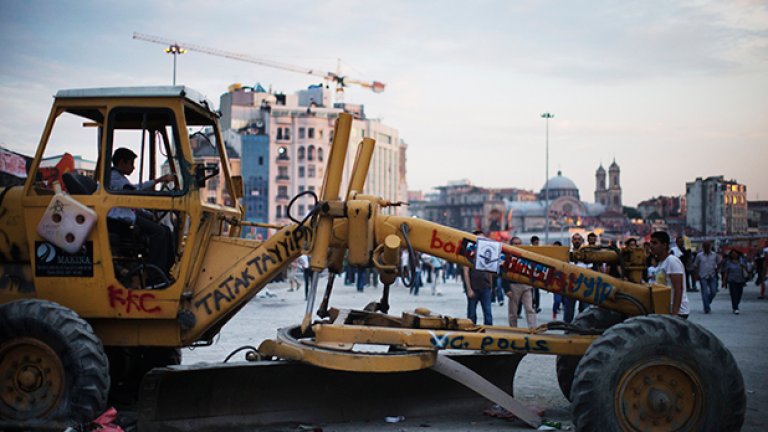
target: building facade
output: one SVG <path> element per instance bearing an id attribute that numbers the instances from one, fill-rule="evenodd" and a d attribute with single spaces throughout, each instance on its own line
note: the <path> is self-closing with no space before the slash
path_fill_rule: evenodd
<path id="1" fill-rule="evenodd" d="M 748 229 L 746 186 L 738 183 L 734 180 L 725 180 L 723 176 L 712 176 L 705 179 L 699 177 L 695 181 L 686 183 L 686 225 L 702 235 L 724 235 L 746 233 Z"/>
<path id="2" fill-rule="evenodd" d="M 676 217 L 685 216 L 686 212 L 686 196 L 658 196 L 639 203 L 637 208 L 643 219 L 647 220 L 666 219 Z"/>
<path id="3" fill-rule="evenodd" d="M 239 136 L 241 148 L 241 163 L 243 178 L 244 195 L 242 204 L 246 212 L 246 220 L 253 222 L 269 223 L 269 199 L 270 145 L 269 137 L 265 131 L 265 127 L 253 129 Z M 250 236 L 256 238 L 265 238 L 269 234 L 265 228 L 250 227 L 245 229 Z"/>
<path id="4" fill-rule="evenodd" d="M 622 205 L 619 167 L 614 161 L 609 171 L 612 176 L 609 187 L 600 187 L 599 169 L 595 196 L 600 198 L 599 191 L 605 191 L 605 202 L 613 206 L 600 203 L 588 203 L 581 200 L 579 190 L 575 183 L 560 172 L 548 180 L 538 193 L 515 188 L 492 189 L 472 185 L 469 180 L 463 180 L 436 187 L 434 193 L 424 194 L 413 192 L 408 194 L 413 198 L 422 198 L 411 202 L 410 211 L 415 216 L 466 231 L 480 229 L 503 241 L 511 235 L 530 235 L 544 232 L 548 220 L 550 241 L 559 240 L 566 243 L 570 233 L 589 227 L 601 227 L 603 232 L 624 233 L 629 227 L 628 219 L 621 213 Z M 546 217 L 547 197 L 549 198 L 549 218 Z M 603 182 L 606 173 L 603 168 Z"/>
<path id="5" fill-rule="evenodd" d="M 213 142 L 215 138 L 212 130 L 207 130 L 202 133 L 206 138 L 199 135 L 192 136 L 190 142 L 195 164 L 202 164 L 208 166 L 217 166 L 221 170 L 219 152 L 214 146 Z M 227 189 L 227 185 L 222 180 L 223 177 L 218 175 L 212 177 L 206 181 L 205 190 L 201 192 L 201 199 L 209 203 L 221 204 L 229 206 L 233 206 L 234 202 Z M 230 167 L 230 173 L 232 176 L 241 175 L 241 169 L 240 156 L 233 146 L 225 142 L 225 146 Z M 169 173 L 170 169 L 166 163 L 162 168 L 162 173 Z"/>
<path id="6" fill-rule="evenodd" d="M 768 201 L 763 200 L 763 201 L 754 200 L 748 202 L 748 230 L 752 233 L 768 233 Z"/>
<path id="7" fill-rule="evenodd" d="M 289 203 L 296 195 L 304 193 L 290 209 L 290 218 L 301 219 L 308 213 L 314 202 L 309 193 L 319 195 L 333 139 L 333 129 L 340 112 L 353 114 L 353 122 L 342 181 L 341 192 L 346 193 L 357 148 L 364 137 L 375 138 L 376 145 L 363 193 L 380 196 L 391 201 L 407 201 L 406 173 L 404 164 L 406 147 L 400 138 L 397 129 L 365 116 L 364 106 L 354 104 L 337 104 L 330 106 L 330 90 L 322 86 L 312 86 L 293 95 L 273 94 L 258 85 L 252 88 L 233 85 L 221 98 L 222 128 L 242 136 L 253 134 L 264 137 L 267 143 L 268 154 L 256 150 L 254 157 L 264 157 L 265 165 L 258 165 L 243 156 L 243 175 L 246 187 L 245 194 L 257 193 L 261 200 L 256 206 L 268 203 L 266 223 L 289 224 Z M 265 188 L 263 183 L 248 183 L 247 178 L 257 178 L 266 177 L 266 196 L 258 192 Z M 405 212 L 398 207 L 383 210 L 389 213 Z"/>

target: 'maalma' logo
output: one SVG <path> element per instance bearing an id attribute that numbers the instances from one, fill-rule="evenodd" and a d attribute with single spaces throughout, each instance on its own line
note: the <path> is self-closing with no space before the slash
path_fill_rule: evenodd
<path id="1" fill-rule="evenodd" d="M 49 243 L 43 243 L 38 246 L 36 251 L 36 255 L 38 259 L 46 263 L 50 263 L 54 260 L 56 256 L 56 252 L 54 247 Z"/>

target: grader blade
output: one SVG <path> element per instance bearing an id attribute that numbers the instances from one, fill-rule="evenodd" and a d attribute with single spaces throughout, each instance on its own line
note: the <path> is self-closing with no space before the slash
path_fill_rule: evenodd
<path id="1" fill-rule="evenodd" d="M 488 400 L 461 384 L 431 369 L 406 372 L 382 373 L 358 373 L 321 368 L 299 362 L 279 360 L 215 365 L 177 366 L 155 369 L 146 375 L 141 385 L 138 409 L 140 431 L 187 431 L 251 430 L 255 427 L 279 424 L 315 424 L 319 423 L 368 420 L 394 415 L 413 416 L 437 415 L 474 406 L 478 411 L 489 404 Z M 456 353 L 448 357 L 476 372 L 495 385 L 512 394 L 515 371 L 524 354 L 512 353 Z"/>

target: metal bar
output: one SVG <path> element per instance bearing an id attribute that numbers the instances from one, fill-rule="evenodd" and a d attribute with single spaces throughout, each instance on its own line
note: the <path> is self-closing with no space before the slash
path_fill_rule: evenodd
<path id="1" fill-rule="evenodd" d="M 502 254 L 506 257 L 499 270 L 499 275 L 514 282 L 528 285 L 624 313 L 631 316 L 641 315 L 650 312 L 652 303 L 656 308 L 655 313 L 668 314 L 670 310 L 670 287 L 656 284 L 648 285 L 630 282 L 530 251 L 524 248 L 502 245 Z M 465 232 L 420 219 L 378 214 L 375 223 L 375 239 L 383 239 L 392 234 L 401 236 L 400 226 L 405 223 L 412 234 L 408 237 L 414 249 L 463 266 L 474 266 L 474 248 L 478 237 Z"/>
<path id="2" fill-rule="evenodd" d="M 322 345 L 335 344 L 374 344 L 403 346 L 411 348 L 475 350 L 501 352 L 522 352 L 536 354 L 583 355 L 597 336 L 550 334 L 535 334 L 523 329 L 496 327 L 477 327 L 471 330 L 432 330 L 364 325 L 318 324 L 313 327 L 316 342 Z"/>
<path id="3" fill-rule="evenodd" d="M 534 428 L 538 428 L 541 423 L 541 418 L 529 408 L 517 401 L 510 395 L 469 368 L 456 361 L 451 359 L 444 355 L 438 355 L 435 363 L 432 367 L 432 369 L 448 377 L 473 390 L 482 396 L 492 401 L 501 406 Z"/>

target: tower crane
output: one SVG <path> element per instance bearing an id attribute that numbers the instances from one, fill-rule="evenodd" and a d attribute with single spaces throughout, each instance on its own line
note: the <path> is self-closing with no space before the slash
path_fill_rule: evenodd
<path id="1" fill-rule="evenodd" d="M 323 78 L 324 80 L 336 83 L 337 100 L 343 97 L 344 87 L 351 85 L 355 85 L 369 89 L 375 93 L 380 93 L 384 91 L 385 87 L 384 83 L 377 81 L 368 82 L 341 75 L 339 66 L 336 72 L 324 72 L 320 70 L 309 68 L 257 58 L 244 54 L 227 51 L 203 46 L 166 38 L 134 32 L 133 39 L 135 39 L 181 49 L 207 54 L 260 65 L 293 72 L 311 75 Z"/>

